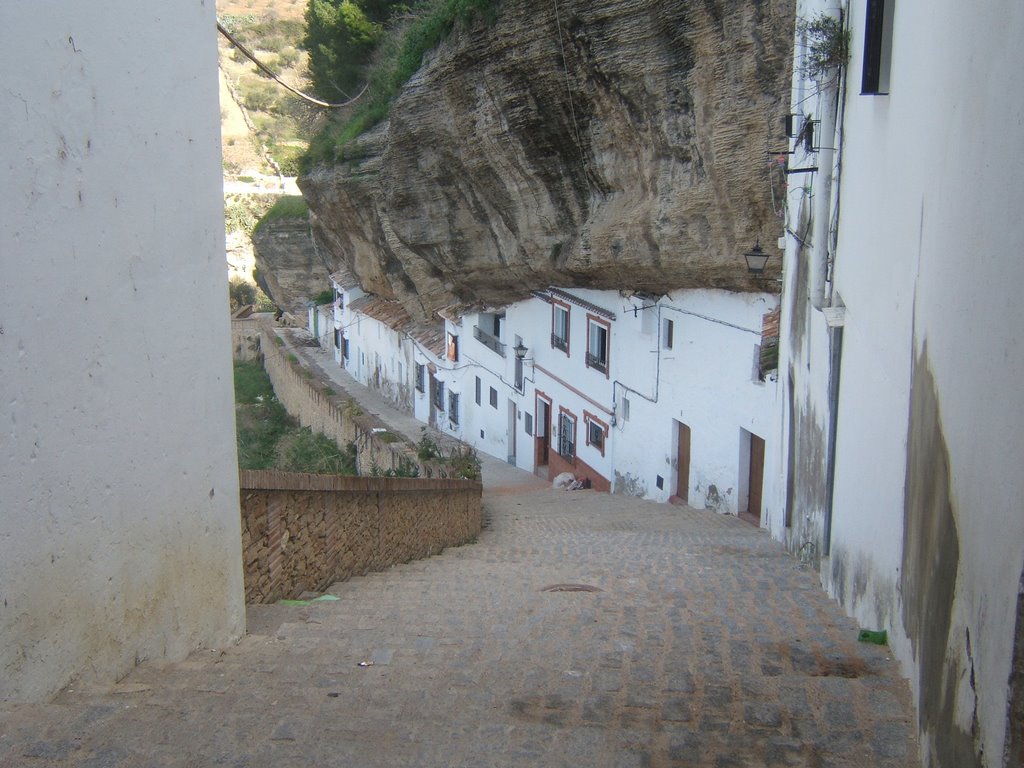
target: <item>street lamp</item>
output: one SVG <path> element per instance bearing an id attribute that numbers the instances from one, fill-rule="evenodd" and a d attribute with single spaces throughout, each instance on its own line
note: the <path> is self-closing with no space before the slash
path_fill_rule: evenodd
<path id="1" fill-rule="evenodd" d="M 752 250 L 744 253 L 748 272 L 755 275 L 763 274 L 769 255 L 770 254 L 764 252 L 760 245 L 758 240 Z"/>

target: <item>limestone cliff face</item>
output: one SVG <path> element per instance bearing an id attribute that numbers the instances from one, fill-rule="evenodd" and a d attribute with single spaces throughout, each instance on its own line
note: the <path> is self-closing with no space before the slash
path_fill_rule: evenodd
<path id="1" fill-rule="evenodd" d="M 253 242 L 260 285 L 277 306 L 284 311 L 305 316 L 307 302 L 330 286 L 329 277 L 331 271 L 328 264 L 318 250 L 310 236 L 310 221 L 305 218 L 281 218 L 267 221 L 253 233 Z"/>
<path id="2" fill-rule="evenodd" d="M 452 303 L 506 303 L 547 285 L 663 291 L 674 288 L 708 286 L 739 290 L 761 289 L 747 276 L 742 255 L 759 237 L 778 271 L 780 222 L 773 210 L 768 151 L 782 146 L 781 117 L 786 110 L 794 18 L 790 0 L 503 0 L 495 24 L 480 23 L 453 36 L 405 87 L 388 120 L 345 152 L 362 159 L 316 169 L 299 183 L 313 213 L 314 231 L 333 259 L 349 264 L 369 291 L 402 300 L 415 315 Z"/>

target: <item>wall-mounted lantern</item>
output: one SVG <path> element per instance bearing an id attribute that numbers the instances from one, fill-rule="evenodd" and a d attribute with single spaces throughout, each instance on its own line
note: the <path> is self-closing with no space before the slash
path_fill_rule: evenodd
<path id="1" fill-rule="evenodd" d="M 755 275 L 759 275 L 763 273 L 770 254 L 764 252 L 760 245 L 758 240 L 752 250 L 744 253 L 744 257 L 746 262 L 748 272 Z"/>
<path id="2" fill-rule="evenodd" d="M 520 340 L 513 348 L 516 358 L 521 361 L 525 360 L 528 349 Z"/>

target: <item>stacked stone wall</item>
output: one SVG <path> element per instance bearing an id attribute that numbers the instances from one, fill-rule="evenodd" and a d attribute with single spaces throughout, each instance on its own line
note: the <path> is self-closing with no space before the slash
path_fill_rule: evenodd
<path id="1" fill-rule="evenodd" d="M 276 395 L 287 411 L 303 425 L 331 437 L 342 447 L 352 443 L 356 446 L 358 471 L 361 476 L 371 475 L 374 471 L 416 467 L 420 477 L 446 477 L 452 469 L 440 462 L 420 460 L 416 446 L 391 430 L 379 417 L 362 412 L 357 403 L 342 393 L 333 393 L 289 350 L 281 337 L 271 331 L 264 330 L 261 341 L 265 369 L 270 377 Z"/>
<path id="2" fill-rule="evenodd" d="M 298 596 L 305 591 L 322 591 L 335 582 L 441 552 L 444 548 L 473 541 L 481 529 L 481 483 L 464 480 L 324 476 L 262 470 L 240 472 L 243 558 L 246 602 L 265 603 Z"/>

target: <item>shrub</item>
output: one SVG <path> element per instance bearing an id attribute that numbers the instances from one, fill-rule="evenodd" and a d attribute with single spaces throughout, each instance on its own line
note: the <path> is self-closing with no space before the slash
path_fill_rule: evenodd
<path id="1" fill-rule="evenodd" d="M 840 19 L 820 12 L 812 18 L 799 20 L 797 24 L 797 32 L 807 40 L 807 48 L 801 70 L 802 74 L 810 78 L 817 78 L 845 65 L 849 57 L 850 31 L 845 29 Z"/>

